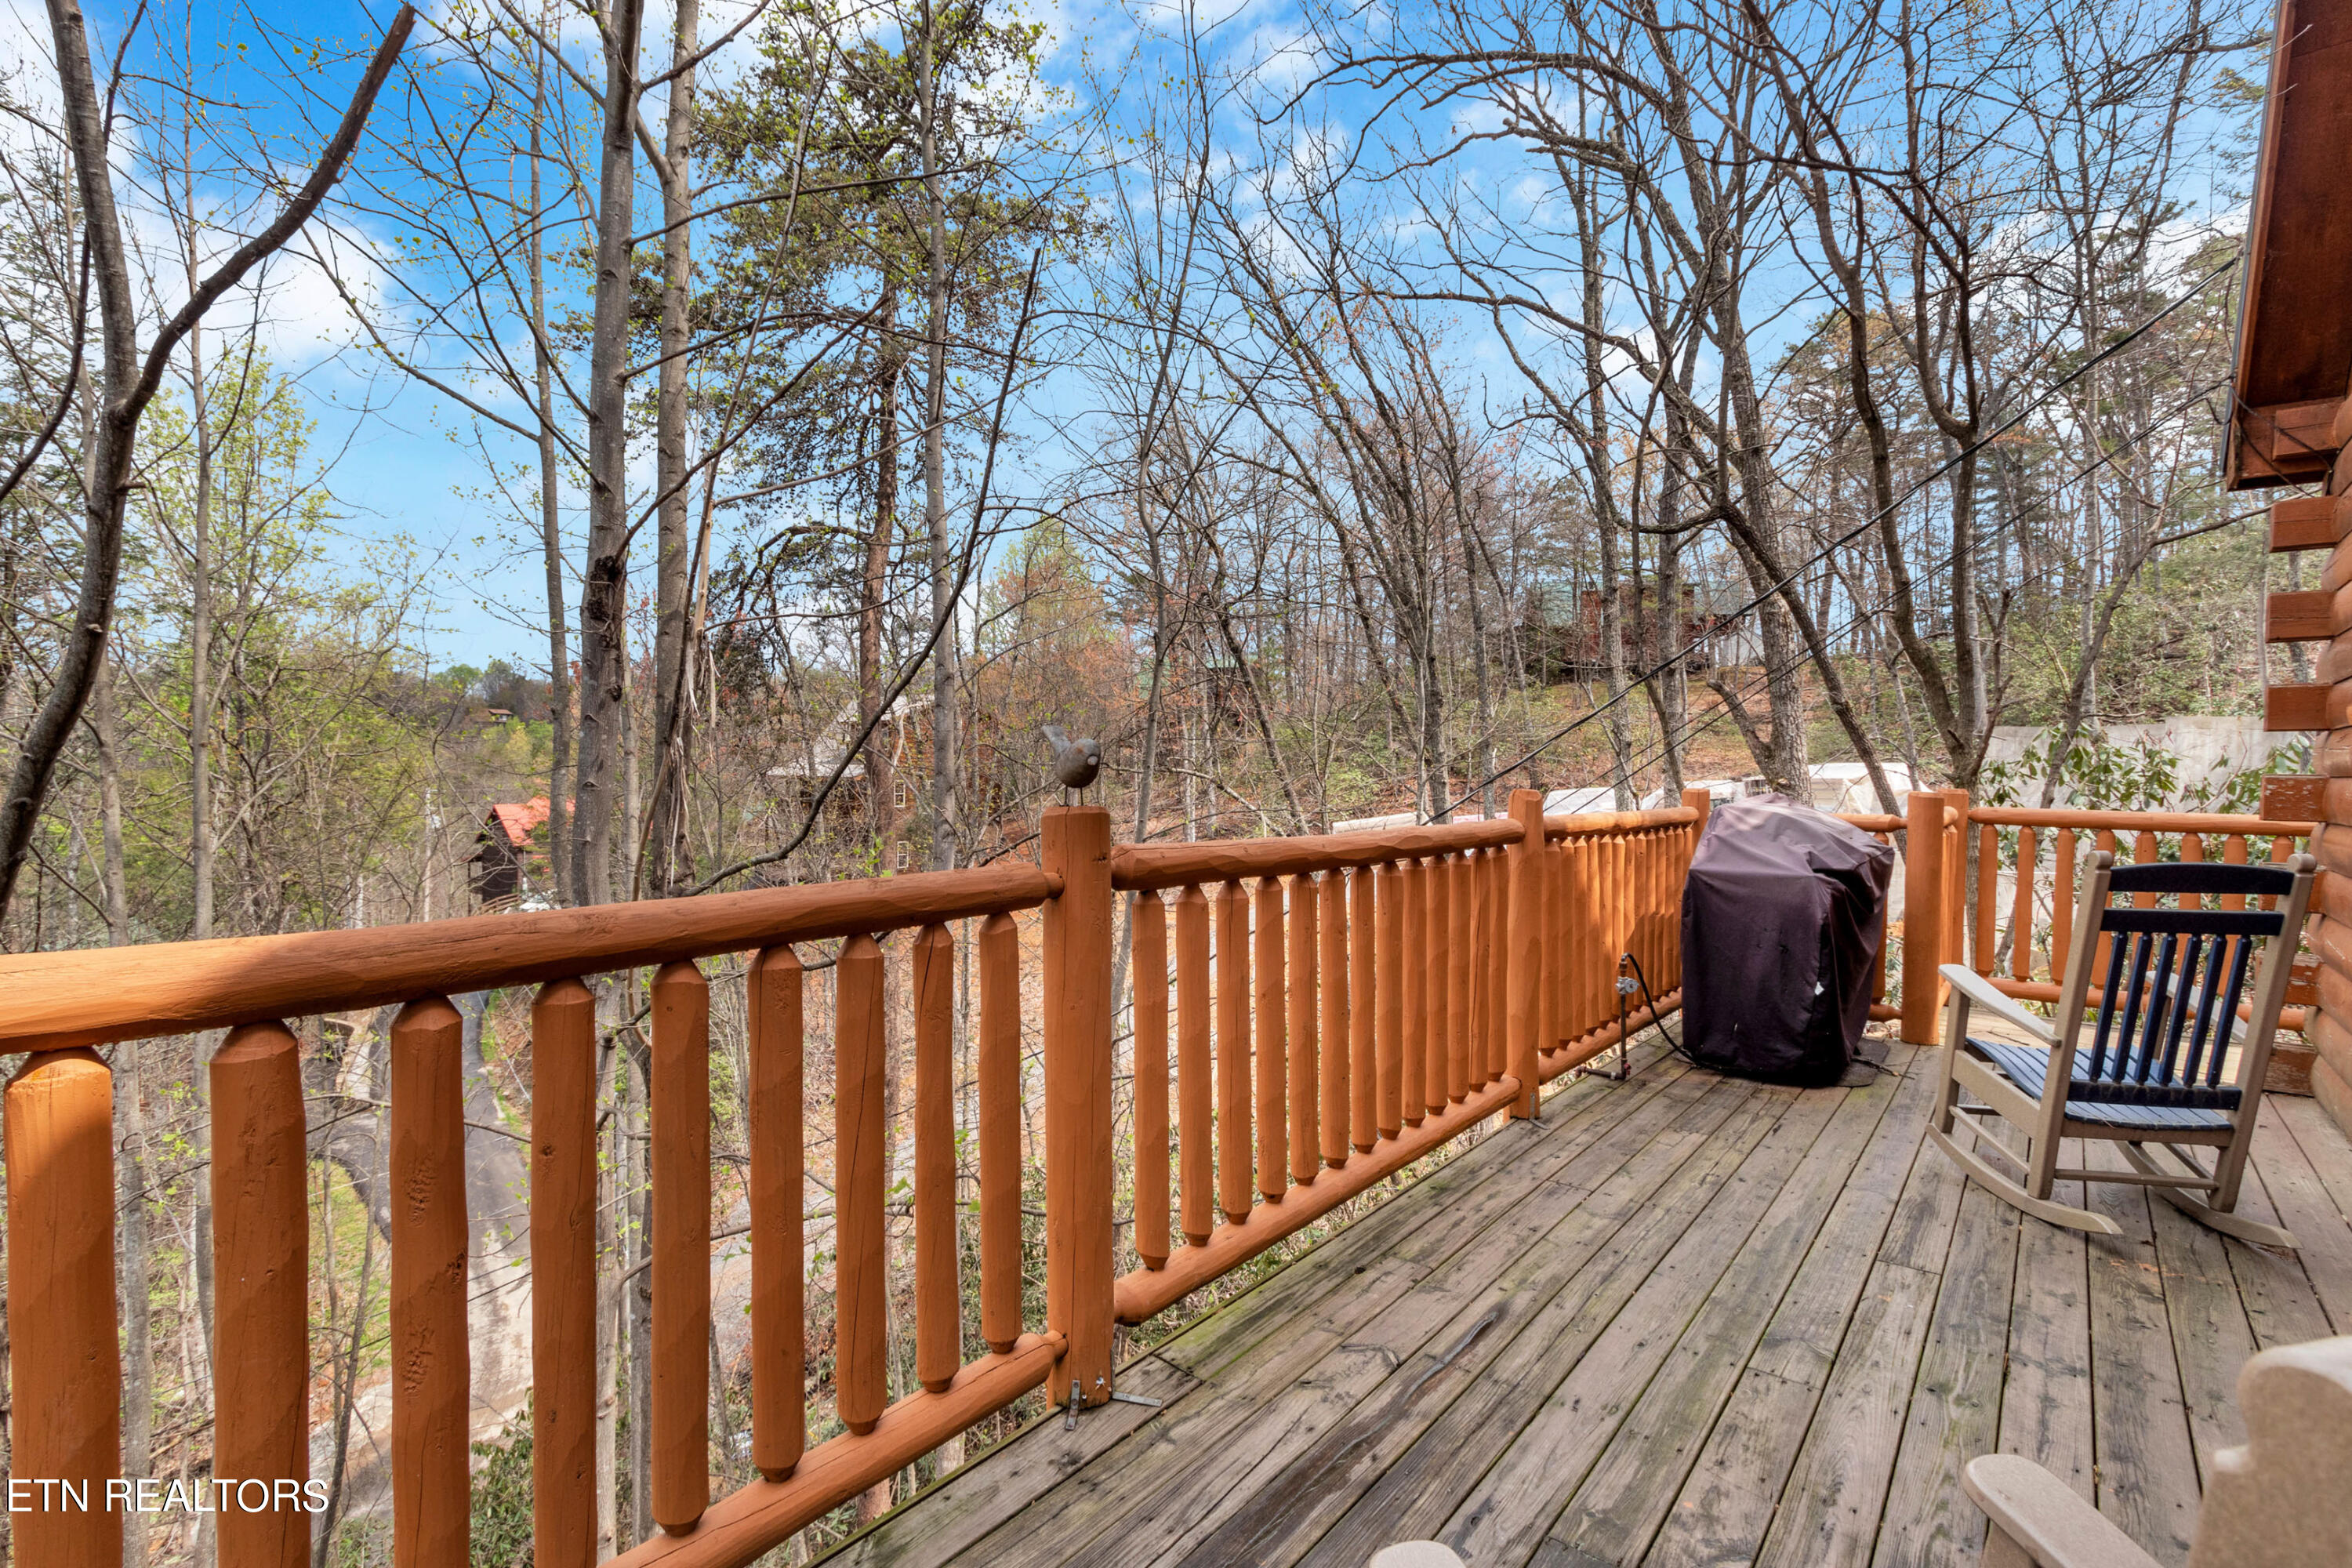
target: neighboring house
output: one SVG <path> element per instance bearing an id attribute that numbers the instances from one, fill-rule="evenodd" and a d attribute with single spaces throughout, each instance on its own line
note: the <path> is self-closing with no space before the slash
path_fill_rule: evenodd
<path id="1" fill-rule="evenodd" d="M 768 788 L 780 803 L 805 812 L 838 767 L 841 775 L 824 802 L 824 820 L 835 824 L 864 820 L 870 810 L 880 833 L 897 834 L 919 816 L 925 803 L 931 760 L 930 696 L 903 693 L 882 716 L 867 755 L 879 755 L 878 779 L 869 779 L 865 756 L 844 756 L 857 741 L 863 724 L 855 701 L 842 709 L 804 752 L 765 770 Z M 920 857 L 908 838 L 893 838 L 884 870 L 918 869 Z"/>
<path id="2" fill-rule="evenodd" d="M 1621 620 L 1627 668 L 1637 675 L 1654 668 L 1680 652 L 1686 674 L 1699 677 L 1718 663 L 1738 662 L 1723 658 L 1716 640 L 1732 628 L 1729 622 L 1699 611 L 1692 585 L 1680 588 L 1678 613 L 1671 617 L 1662 613 L 1654 587 L 1620 584 Z M 1550 605 L 1541 605 L 1514 631 L 1502 635 L 1516 638 L 1529 673 L 1542 679 L 1592 679 L 1606 677 L 1608 666 L 1602 623 L 1602 596 L 1599 589 L 1581 590 L 1574 617 L 1562 619 Z"/>
<path id="3" fill-rule="evenodd" d="M 541 795 L 527 802 L 493 804 L 486 811 L 472 863 L 472 889 L 478 905 L 486 911 L 509 909 L 543 889 L 550 878 L 545 843 L 534 841 L 534 837 L 541 835 L 550 816 L 550 799 Z"/>

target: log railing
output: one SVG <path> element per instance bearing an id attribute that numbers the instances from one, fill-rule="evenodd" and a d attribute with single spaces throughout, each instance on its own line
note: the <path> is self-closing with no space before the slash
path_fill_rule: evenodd
<path id="1" fill-rule="evenodd" d="M 1538 1089 L 1679 1004 L 1679 893 L 1706 807 L 1546 818 L 1535 792 L 1517 793 L 1508 819 L 1292 839 L 1114 847 L 1102 809 L 1057 807 L 1044 817 L 1039 864 L 391 928 L 0 958 L 0 1050 L 31 1053 L 5 1092 L 15 1475 L 77 1483 L 95 1506 L 15 1516 L 28 1563 L 116 1564 L 122 1515 L 103 1504 L 119 1463 L 110 1073 L 96 1047 L 119 1040 L 226 1028 L 208 1068 L 217 1313 L 213 1475 L 278 1487 L 309 1479 L 308 1242 L 299 1019 L 396 1005 L 388 1046 L 394 1559 L 404 1568 L 456 1568 L 468 1558 L 467 1244 L 458 993 L 533 985 L 530 1182 L 535 1560 L 543 1568 L 584 1568 L 595 1556 L 597 1070 L 600 977 L 648 973 L 652 1516 L 661 1529 L 625 1561 L 740 1565 L 1031 1390 L 1088 1407 L 1110 1396 L 1116 1324 L 1141 1321 L 1487 1118 L 1536 1115 Z M 713 1502 L 708 1486 L 713 1222 L 710 958 L 744 953 L 752 1460 L 761 1478 Z M 915 1389 L 888 1398 L 885 991 L 909 998 Z M 835 1336 L 830 1414 L 843 1431 L 815 1445 L 803 1326 L 805 1121 L 828 1086 L 803 1081 L 829 1012 Z M 1033 996 L 1042 1096 L 1045 1277 L 1043 1321 L 1024 1321 L 1022 1285 L 1024 954 L 1015 913 L 1040 910 Z M 1118 1147 L 1112 971 L 1118 900 L 1135 895 L 1131 1147 Z M 217 1516 L 222 1553 L 239 1563 L 307 1561 L 308 1515 L 232 1505 Z M 958 1165 L 953 1047 L 959 922 L 970 922 L 977 1005 L 971 1036 L 976 1181 Z M 958 1229 L 968 1218 L 978 1240 L 978 1330 L 964 1321 Z M 1121 1164 L 1130 1173 L 1136 1270 L 1114 1277 Z M 1651 994 L 1620 998 L 1619 954 L 1633 953 Z M 794 948 L 839 942 L 829 974 L 811 975 Z M 877 937 L 908 932 L 901 957 L 886 957 Z"/>
<path id="2" fill-rule="evenodd" d="M 1967 806 L 1965 796 L 1949 793 L 1976 842 L 1976 892 L 1969 929 L 1961 931 L 1957 919 L 1965 897 L 1964 845 L 1948 833 L 1943 849 L 1946 876 L 1953 894 L 1941 942 L 1946 962 L 1965 963 L 2009 995 L 2046 1004 L 2057 1001 L 2076 921 L 2074 904 L 2083 858 L 2103 849 L 2115 855 L 2119 864 L 2146 864 L 2160 860 L 2246 862 L 2251 858 L 2284 862 L 2310 842 L 2314 824 L 2225 814 L 2130 812 Z M 2281 1027 L 2300 1031 L 2316 990 L 2305 964 L 2292 982 Z"/>
<path id="3" fill-rule="evenodd" d="M 1538 1087 L 1617 1042 L 1619 954 L 1633 952 L 1661 1009 L 1678 1001 L 1680 889 L 1705 806 L 1545 818 L 1536 792 L 1517 792 L 1510 818 L 1318 837 L 1121 848 L 1111 860 L 1114 887 L 1139 894 L 1134 939 L 1136 1249 L 1143 1266 L 1116 1282 L 1117 1318 L 1138 1323 L 1495 1113 L 1533 1116 Z M 1647 1025 L 1647 1006 L 1629 1010 L 1629 1028 Z"/>

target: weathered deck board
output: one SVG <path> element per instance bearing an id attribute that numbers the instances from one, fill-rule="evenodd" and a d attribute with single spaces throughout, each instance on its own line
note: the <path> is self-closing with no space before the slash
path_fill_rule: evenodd
<path id="1" fill-rule="evenodd" d="M 2093 1355 L 2091 1385 L 2098 1507 L 2161 1563 L 2186 1563 L 2200 1484 L 2166 1307 L 2165 1285 L 2156 1254 L 2147 1195 L 2137 1186 L 2088 1183 L 2087 1206 L 2116 1221 L 2123 1234 L 2088 1237 Z M 2121 1167 L 2121 1159 L 2104 1150 L 2093 1153 L 2087 1168 Z"/>
<path id="2" fill-rule="evenodd" d="M 2241 1432 L 2231 1388 L 2253 1350 L 2352 1327 L 2352 1146 L 2305 1100 L 2267 1105 L 2245 1209 L 2296 1229 L 2303 1250 L 2291 1256 L 2220 1237 L 2137 1190 L 2103 1185 L 2079 1195 L 2126 1227 L 2120 1238 L 2087 1237 L 2027 1219 L 1971 1188 L 1920 1138 L 1934 1054 L 1864 1089 L 1797 1091 L 1722 1080 L 1651 1049 L 1628 1085 L 1586 1080 L 1554 1095 L 1539 1125 L 1506 1128 L 1122 1372 L 1122 1386 L 1168 1398 L 1163 1411 L 1115 1405 L 1066 1433 L 1053 1416 L 893 1512 L 828 1561 L 855 1564 L 1360 1565 L 1380 1544 L 1424 1535 L 1450 1541 L 1475 1564 L 1969 1563 L 1982 1528 L 1957 1486 L 1965 1458 L 1993 1447 L 2035 1457 L 2168 1563 L 2184 1560 L 2202 1462 Z"/>
<path id="3" fill-rule="evenodd" d="M 1837 1350 L 1921 1145 L 1917 1131 L 1934 1087 L 1931 1074 L 1913 1071 L 1906 1078 L 1790 1289 L 1774 1314 L 1644 1561 L 1674 1568 L 1751 1560 L 1764 1536 L 1832 1369 Z M 1901 1068 L 1906 1054 L 1899 1049 L 1890 1064 Z"/>

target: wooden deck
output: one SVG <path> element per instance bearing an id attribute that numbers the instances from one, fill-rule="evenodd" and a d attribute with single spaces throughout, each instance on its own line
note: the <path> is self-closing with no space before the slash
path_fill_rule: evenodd
<path id="1" fill-rule="evenodd" d="M 1974 1563 L 1983 1527 L 1957 1482 L 1965 1458 L 1994 1448 L 2033 1456 L 2099 1506 L 2164 1563 L 2185 1562 L 2204 1456 L 2242 1437 L 2232 1396 L 2237 1368 L 2257 1348 L 2352 1331 L 2352 1148 L 2308 1100 L 2266 1102 L 2249 1210 L 2283 1218 L 2304 1244 L 2299 1258 L 2221 1239 L 2137 1189 L 2100 1186 L 2090 1198 L 2124 1226 L 2121 1238 L 2088 1238 L 2028 1219 L 1970 1186 L 1921 1137 L 1933 1056 L 1899 1047 L 1878 1081 L 1859 1089 L 1799 1091 L 1726 1079 L 1654 1055 L 1628 1084 L 1582 1080 L 1549 1100 L 1543 1119 L 1494 1135 L 1223 1310 L 1128 1365 L 1118 1386 L 1168 1401 L 1159 1413 L 1120 1404 L 1084 1415 L 1075 1434 L 1052 1416 L 908 1503 L 827 1560 L 842 1564 L 1311 1564 L 1360 1568 L 1382 1543 L 1433 1536 L 1477 1564 Z"/>

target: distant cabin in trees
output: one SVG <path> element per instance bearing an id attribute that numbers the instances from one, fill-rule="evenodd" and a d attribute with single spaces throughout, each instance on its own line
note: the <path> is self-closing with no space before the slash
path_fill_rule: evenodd
<path id="1" fill-rule="evenodd" d="M 545 887 L 550 879 L 547 849 L 542 835 L 550 815 L 550 800 L 544 795 L 526 802 L 493 804 L 485 812 L 472 864 L 472 889 L 477 904 L 486 912 L 513 908 Z"/>
<path id="2" fill-rule="evenodd" d="M 1689 675 L 1702 676 L 1717 663 L 1717 639 L 1736 630 L 1733 621 L 1700 612 L 1693 585 L 1682 584 L 1676 615 L 1664 615 L 1656 584 L 1625 582 L 1618 587 L 1626 668 L 1636 675 L 1655 668 L 1676 649 L 1689 649 L 1683 661 Z M 1538 594 L 1511 637 L 1529 675 L 1541 680 L 1585 680 L 1604 678 L 1609 666 L 1602 621 L 1602 593 L 1587 587 L 1580 592 L 1573 615 L 1566 614 L 1565 595 Z"/>
<path id="3" fill-rule="evenodd" d="M 814 807 L 828 779 L 840 776 L 824 803 L 823 816 L 826 826 L 845 828 L 867 825 L 889 841 L 884 870 L 916 870 L 922 858 L 910 839 L 894 836 L 919 815 L 927 796 L 931 762 L 930 695 L 903 693 L 882 715 L 867 745 L 851 755 L 864 724 L 856 702 L 845 706 L 803 751 L 765 770 L 767 786 L 781 806 L 803 813 Z"/>

